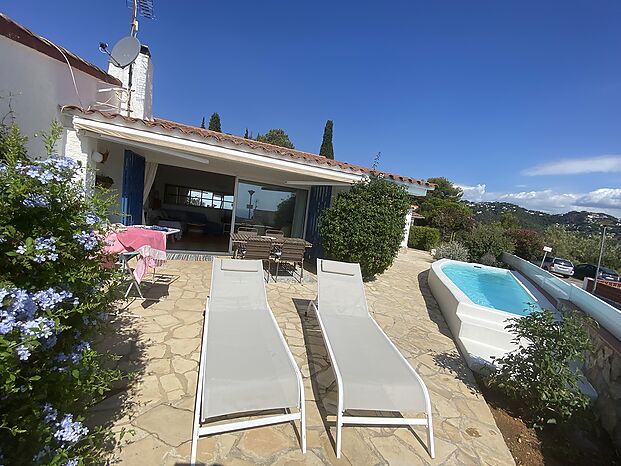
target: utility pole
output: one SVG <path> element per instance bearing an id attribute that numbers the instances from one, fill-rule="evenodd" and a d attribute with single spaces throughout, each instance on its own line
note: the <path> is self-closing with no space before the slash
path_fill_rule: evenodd
<path id="1" fill-rule="evenodd" d="M 607 227 L 603 225 L 603 229 L 601 241 L 598 262 L 597 267 L 595 275 L 595 279 L 593 288 L 592 292 L 594 295 L 597 287 L 597 286 L 602 257 L 603 256 L 605 240 L 606 231 Z"/>

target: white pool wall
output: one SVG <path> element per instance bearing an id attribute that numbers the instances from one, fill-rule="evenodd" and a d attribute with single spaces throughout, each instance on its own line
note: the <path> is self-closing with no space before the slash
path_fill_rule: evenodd
<path id="1" fill-rule="evenodd" d="M 614 307 L 577 286 L 561 279 L 542 269 L 538 266 L 511 254 L 503 253 L 502 260 L 510 266 L 520 272 L 554 298 L 558 300 L 567 300 L 571 302 L 588 314 L 620 341 L 621 341 L 621 310 Z"/>
<path id="2" fill-rule="evenodd" d="M 463 266 L 474 266 L 500 273 L 508 273 L 508 270 L 476 264 L 472 264 L 446 259 L 441 259 L 432 264 L 429 272 L 428 281 L 431 290 L 445 318 L 453 336 L 469 367 L 475 371 L 488 364 L 492 364 L 492 357 L 500 357 L 517 348 L 517 344 L 512 341 L 513 335 L 505 328 L 508 319 L 520 318 L 521 316 L 476 304 L 446 276 L 442 269 L 444 265 L 454 263 Z M 533 295 L 524 287 L 528 294 Z"/>

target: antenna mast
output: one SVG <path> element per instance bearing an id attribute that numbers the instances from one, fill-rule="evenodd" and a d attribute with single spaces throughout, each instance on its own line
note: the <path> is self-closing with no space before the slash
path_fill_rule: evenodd
<path id="1" fill-rule="evenodd" d="M 130 35 L 133 37 L 137 36 L 136 35 L 138 30 L 137 11 L 138 6 L 137 5 L 137 0 L 133 0 L 132 11 L 132 18 L 130 30 Z"/>

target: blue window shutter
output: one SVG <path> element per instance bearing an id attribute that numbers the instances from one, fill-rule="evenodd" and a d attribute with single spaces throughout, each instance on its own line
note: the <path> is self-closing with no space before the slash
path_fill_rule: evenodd
<path id="1" fill-rule="evenodd" d="M 307 259 L 314 260 L 319 257 L 323 257 L 324 253 L 319 232 L 319 218 L 322 211 L 330 206 L 332 193 L 332 186 L 313 186 L 310 191 L 309 207 L 306 231 L 306 240 L 312 243 L 314 246 L 307 251 Z"/>
<path id="2" fill-rule="evenodd" d="M 123 188 L 121 201 L 122 223 L 126 225 L 142 224 L 143 194 L 144 186 L 145 158 L 129 150 L 126 150 L 124 157 Z"/>

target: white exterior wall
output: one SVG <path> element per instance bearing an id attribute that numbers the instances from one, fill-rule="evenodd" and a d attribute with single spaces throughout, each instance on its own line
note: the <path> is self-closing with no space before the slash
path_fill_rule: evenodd
<path id="1" fill-rule="evenodd" d="M 48 130 L 51 122 L 55 119 L 61 121 L 59 105 L 80 105 L 87 107 L 97 100 L 97 89 L 113 87 L 113 86 L 77 69 L 73 68 L 79 99 L 75 89 L 68 65 L 44 54 L 0 35 L 0 98 L 0 118 L 9 113 L 9 102 L 16 123 L 20 128 L 23 135 L 28 137 L 28 150 L 30 155 L 36 157 L 45 155 L 41 138 L 34 136 Z"/>
<path id="2" fill-rule="evenodd" d="M 72 128 L 66 128 L 64 136 L 64 145 L 61 153 L 68 157 L 80 162 L 82 168 L 81 179 L 85 184 L 87 192 L 91 192 L 94 186 L 95 177 L 94 164 L 91 160 L 91 153 L 96 150 L 96 145 L 94 139 L 79 134 L 78 131 Z"/>
<path id="3" fill-rule="evenodd" d="M 405 218 L 404 233 L 404 237 L 401 244 L 400 248 L 406 248 L 408 247 L 408 243 L 410 230 L 412 224 L 413 210 L 411 207 L 407 212 Z"/>

